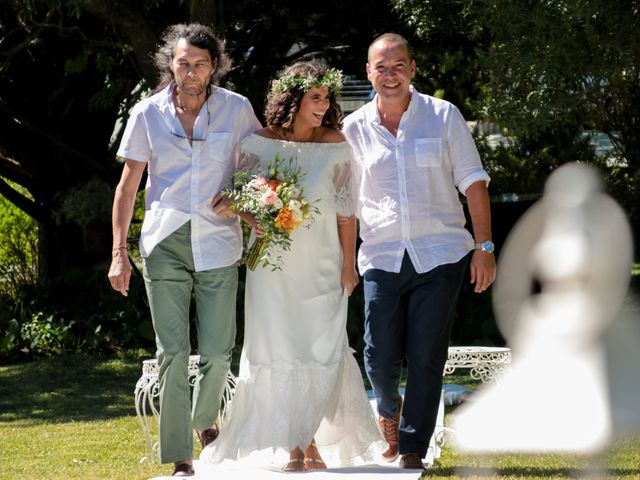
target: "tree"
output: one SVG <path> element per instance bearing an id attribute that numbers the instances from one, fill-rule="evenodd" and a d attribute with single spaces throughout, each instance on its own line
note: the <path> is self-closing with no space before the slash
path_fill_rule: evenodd
<path id="1" fill-rule="evenodd" d="M 485 41 L 477 51 L 476 74 L 482 81 L 479 116 L 498 123 L 521 142 L 539 150 L 550 146 L 571 147 L 579 133 L 585 129 L 606 132 L 615 146 L 613 157 L 600 165 L 614 194 L 625 206 L 635 222 L 639 222 L 640 186 L 640 42 L 637 33 L 640 29 L 640 2 L 636 0 L 622 0 L 615 2 L 604 0 L 541 0 L 522 2 L 507 0 L 492 0 L 480 2 L 471 0 L 441 1 L 396 0 L 395 5 L 423 38 L 428 39 L 439 33 L 443 26 L 439 18 L 453 19 L 453 27 L 444 23 L 444 28 L 460 32 L 470 38 L 481 38 Z"/>
<path id="2" fill-rule="evenodd" d="M 35 222 L 21 210 L 0 196 L 0 296 L 6 295 L 12 298 L 17 297 L 19 291 L 26 286 L 35 284 L 37 279 L 37 230 Z"/>
<path id="3" fill-rule="evenodd" d="M 367 47 L 373 35 L 395 28 L 397 20 L 383 0 L 353 2 L 339 1 L 318 4 L 294 2 L 267 3 L 256 0 L 240 0 L 232 3 L 197 0 L 174 2 L 167 0 L 22 0 L 0 0 L 0 193 L 39 223 L 40 280 L 47 283 L 74 266 L 86 264 L 109 255 L 108 251 L 93 255 L 83 251 L 81 226 L 59 213 L 70 197 L 93 178 L 112 186 L 116 183 L 121 169 L 115 154 L 127 113 L 134 102 L 157 81 L 152 56 L 160 34 L 170 23 L 196 21 L 212 25 L 226 38 L 235 66 L 228 78 L 231 86 L 251 99 L 257 112 L 261 113 L 269 78 L 285 64 L 302 55 L 318 55 L 326 57 L 349 73 L 363 73 Z M 353 22 L 353 11 L 358 11 L 360 22 Z M 12 187 L 13 183 L 23 187 L 28 194 Z M 95 201 L 96 195 L 87 195 L 86 202 Z"/>
<path id="4" fill-rule="evenodd" d="M 257 113 L 262 113 L 269 80 L 284 66 L 299 58 L 318 56 L 324 58 L 334 66 L 351 75 L 364 75 L 368 47 L 374 37 L 387 31 L 396 31 L 406 35 L 406 26 L 385 0 L 362 1 L 337 0 L 317 3 L 292 0 L 281 2 L 263 2 L 259 0 L 240 0 L 226 6 L 221 14 L 224 21 L 220 28 L 227 41 L 235 65 L 228 78 L 233 87 L 250 99 Z"/>
<path id="5" fill-rule="evenodd" d="M 367 48 L 374 36 L 390 30 L 401 31 L 398 18 L 384 0 L 340 0 L 315 4 L 289 0 L 276 4 L 254 0 L 228 2 L 205 0 L 0 0 L 0 195 L 38 222 L 38 259 L 30 265 L 39 268 L 37 288 L 10 288 L 10 297 L 0 296 L 4 314 L 0 318 L 0 358 L 26 349 L 44 351 L 50 347 L 37 344 L 36 339 L 60 336 L 73 348 L 102 350 L 140 344 L 154 339 L 140 277 L 133 278 L 128 298 L 115 295 L 106 280 L 111 244 L 110 226 L 111 188 L 117 183 L 122 167 L 115 155 L 131 106 L 156 85 L 157 79 L 152 59 L 161 33 L 169 24 L 196 22 L 210 25 L 225 39 L 235 66 L 226 78 L 227 86 L 250 98 L 259 117 L 262 112 L 269 81 L 276 71 L 300 56 L 322 56 L 349 74 L 363 75 Z M 0 272 L 7 287 L 6 269 Z M 12 264 L 19 260 L 4 254 Z M 27 264 L 31 257 L 21 257 Z"/>
<path id="6" fill-rule="evenodd" d="M 5 1 L 0 14 L 1 43 L 0 58 L 0 128 L 3 134 L 0 144 L 0 193 L 39 223 L 40 278 L 45 281 L 54 279 L 63 271 L 86 261 L 83 249 L 81 231 L 78 225 L 56 221 L 58 211 L 68 191 L 95 176 L 112 182 L 114 166 L 113 146 L 110 141 L 116 119 L 136 98 L 130 94 L 140 81 L 140 63 L 131 61 L 132 43 L 123 41 L 112 25 L 95 16 L 83 14 L 80 5 L 91 6 L 91 2 L 37 1 L 11 2 Z M 5 180 L 9 180 L 25 188 L 29 195 L 24 194 Z M 145 27 L 140 25 L 138 38 L 145 38 Z M 93 199 L 89 197 L 84 200 L 90 204 Z"/>
<path id="7" fill-rule="evenodd" d="M 484 31 L 466 17 L 465 0 L 434 1 L 414 0 L 393 0 L 392 4 L 403 20 L 411 29 L 412 33 L 406 37 L 412 46 L 417 66 L 417 74 L 414 83 L 425 93 L 450 101 L 458 107 L 466 118 L 477 118 L 478 102 L 482 86 L 478 61 L 482 51 L 487 49 L 489 45 L 487 36 Z"/>
<path id="8" fill-rule="evenodd" d="M 612 192 L 628 211 L 637 233 L 640 220 L 640 67 L 640 42 L 637 33 L 640 29 L 640 2 L 633 0 L 610 2 L 605 0 L 543 1 L 527 6 L 514 2 L 494 0 L 490 4 L 491 9 L 473 11 L 490 32 L 494 43 L 485 60 L 489 81 L 485 99 L 487 113 L 520 134 L 543 135 L 551 129 L 579 131 L 583 128 L 607 133 L 615 147 L 612 158 L 602 167 Z"/>

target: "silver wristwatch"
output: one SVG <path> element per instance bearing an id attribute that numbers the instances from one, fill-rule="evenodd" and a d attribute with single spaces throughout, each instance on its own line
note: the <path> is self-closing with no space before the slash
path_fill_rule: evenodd
<path id="1" fill-rule="evenodd" d="M 475 243 L 474 247 L 476 250 L 480 250 L 487 253 L 493 253 L 495 248 L 495 246 L 493 242 L 489 240 L 479 243 Z"/>

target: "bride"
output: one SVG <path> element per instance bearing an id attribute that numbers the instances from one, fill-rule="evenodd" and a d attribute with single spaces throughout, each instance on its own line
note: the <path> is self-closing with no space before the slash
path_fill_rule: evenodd
<path id="1" fill-rule="evenodd" d="M 280 272 L 258 266 L 255 271 L 247 270 L 245 301 L 245 334 L 238 382 L 228 415 L 217 441 L 206 447 L 200 456 L 201 464 L 243 459 L 255 464 L 284 464 L 283 471 L 301 471 L 362 464 L 373 461 L 374 457 L 384 446 L 364 389 L 361 373 L 349 347 L 346 330 L 348 297 L 359 282 L 355 266 L 356 227 L 354 194 L 351 176 L 351 150 L 340 130 L 342 113 L 336 97 L 341 87 L 341 74 L 318 60 L 298 62 L 285 69 L 272 83 L 267 99 L 266 114 L 267 127 L 244 139 L 240 146 L 243 162 L 261 163 L 263 167 L 278 154 L 284 159 L 293 158 L 306 174 L 302 182 L 305 198 L 318 201 L 319 213 L 309 228 L 298 228 L 293 232 L 291 250 L 281 252 L 284 265 Z M 226 202 L 220 202 L 215 210 L 219 214 L 228 214 Z"/>

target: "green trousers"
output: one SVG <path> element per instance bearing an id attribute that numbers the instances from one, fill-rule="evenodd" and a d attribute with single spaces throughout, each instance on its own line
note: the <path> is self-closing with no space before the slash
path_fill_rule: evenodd
<path id="1" fill-rule="evenodd" d="M 193 429 L 204 430 L 211 427 L 217 419 L 235 341 L 236 329 L 235 317 L 238 271 L 236 265 L 195 273 L 192 255 L 190 232 L 190 221 L 158 244 L 144 262 L 144 277 L 156 338 L 159 375 L 160 430 L 159 457 L 161 463 L 177 462 L 191 459 L 193 455 Z M 197 350 L 200 357 L 199 372 L 195 381 L 192 402 L 188 374 L 188 359 L 191 352 L 189 325 L 189 311 L 192 295 L 195 301 L 195 319 L 197 339 Z"/>

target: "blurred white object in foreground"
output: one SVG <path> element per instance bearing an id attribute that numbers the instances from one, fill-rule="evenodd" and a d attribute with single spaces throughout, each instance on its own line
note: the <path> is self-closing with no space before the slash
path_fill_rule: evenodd
<path id="1" fill-rule="evenodd" d="M 611 397 L 609 390 L 607 357 L 602 336 L 605 330 L 615 317 L 624 299 L 628 285 L 632 259 L 632 244 L 630 228 L 622 210 L 613 199 L 603 193 L 600 179 L 594 169 L 583 164 L 567 164 L 557 169 L 547 181 L 543 198 L 529 209 L 513 229 L 501 253 L 494 293 L 494 305 L 499 326 L 512 351 L 512 368 L 504 374 L 502 382 L 485 386 L 458 410 L 453 427 L 456 448 L 471 452 L 559 452 L 594 453 L 602 450 L 612 438 L 613 430 Z"/>

